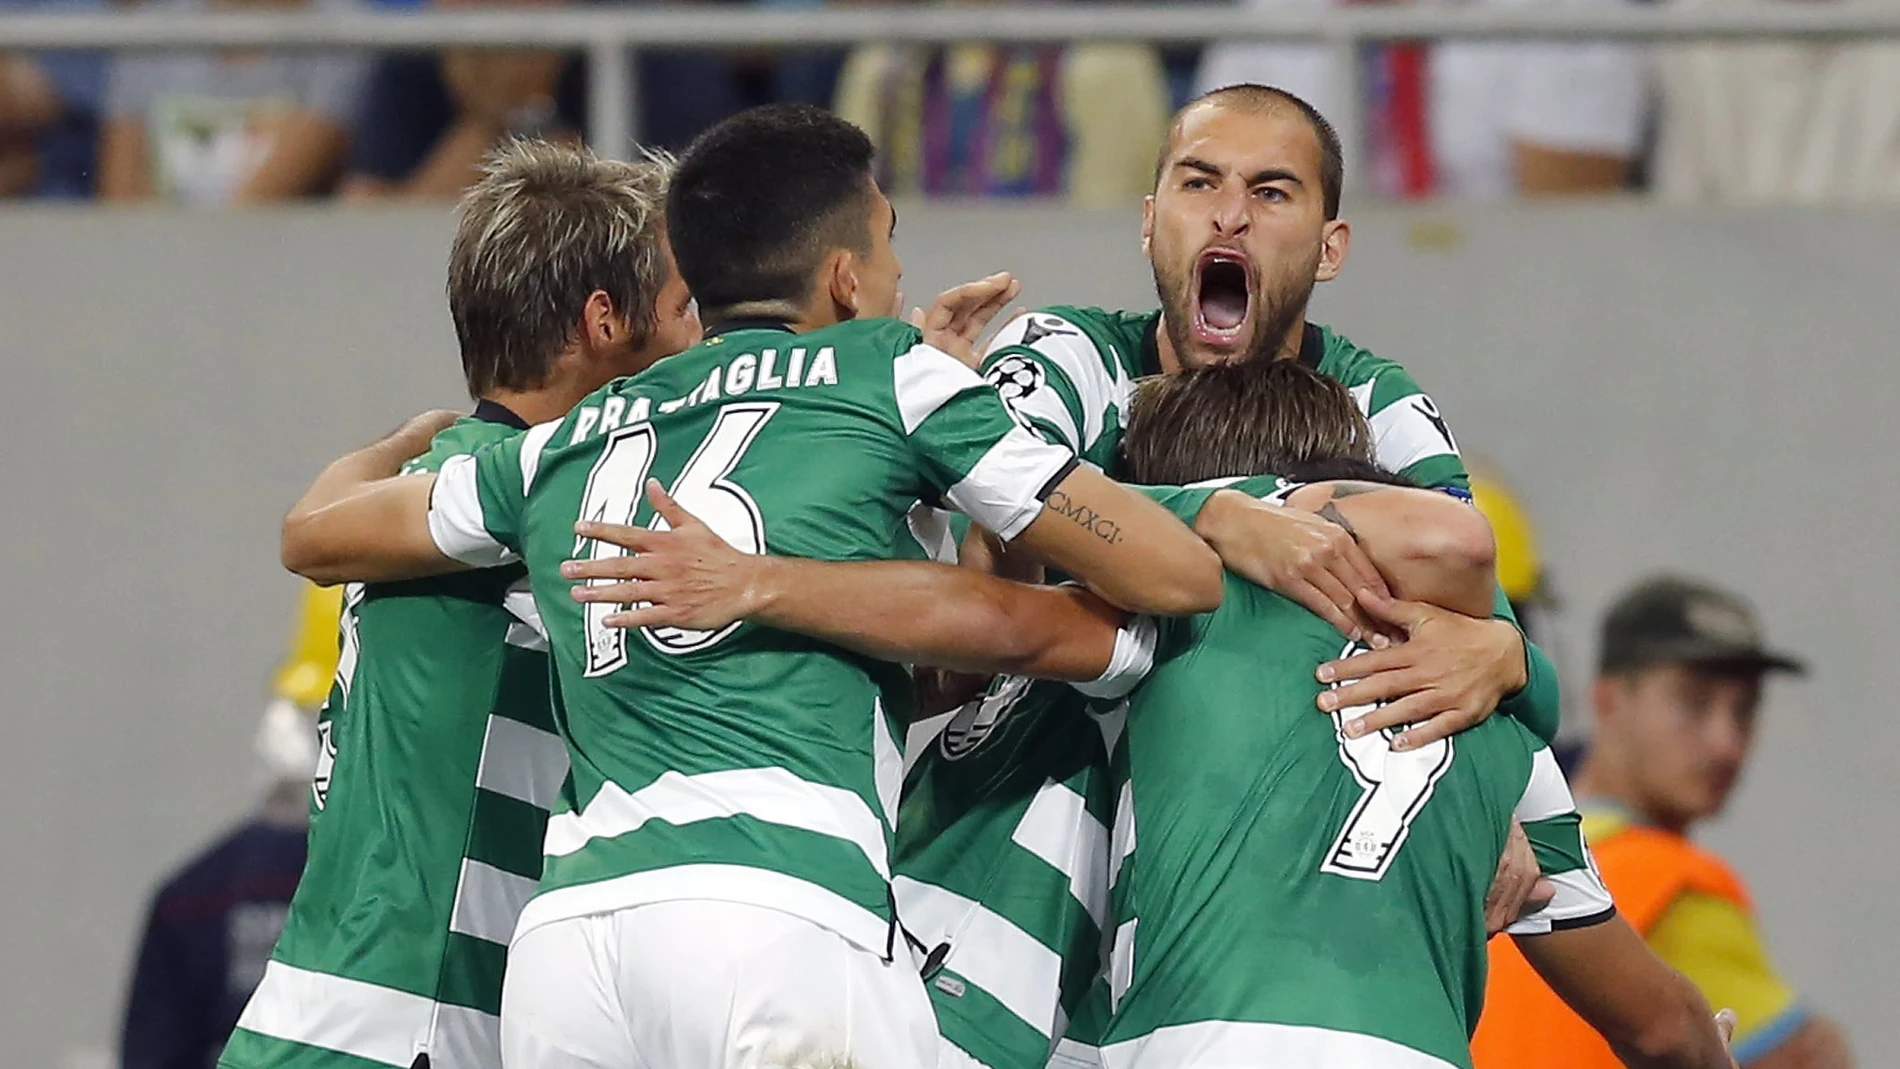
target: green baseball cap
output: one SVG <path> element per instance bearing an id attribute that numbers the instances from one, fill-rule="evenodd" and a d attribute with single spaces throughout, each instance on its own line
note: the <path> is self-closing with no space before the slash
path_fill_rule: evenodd
<path id="1" fill-rule="evenodd" d="M 1737 595 L 1698 581 L 1674 576 L 1657 576 L 1643 581 L 1621 596 L 1610 608 L 1602 623 L 1599 662 L 1599 673 L 1619 672 L 1664 663 L 1714 664 L 1804 675 L 1807 664 L 1794 656 L 1767 648 L 1754 609 Z"/>

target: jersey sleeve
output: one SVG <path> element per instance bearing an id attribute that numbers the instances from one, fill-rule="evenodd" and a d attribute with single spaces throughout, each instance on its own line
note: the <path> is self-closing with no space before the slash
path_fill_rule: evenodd
<path id="1" fill-rule="evenodd" d="M 1738 1062 L 1747 1063 L 1768 1054 L 1798 1030 L 1807 1017 L 1793 989 L 1772 965 L 1754 918 L 1739 904 L 1716 895 L 1688 892 L 1669 905 L 1645 937 L 1650 946 L 1661 959 L 1685 975 L 1713 1005 L 1732 1008 L 1738 1016 L 1733 1048 Z"/>
<path id="2" fill-rule="evenodd" d="M 1061 316 L 1041 311 L 1021 316 L 1005 325 L 990 342 L 982 363 L 982 373 L 1014 415 L 1046 440 L 1059 444 L 1105 468 L 1107 459 L 1093 456 L 1111 419 L 1119 426 L 1119 415 L 1128 387 L 1125 378 L 1116 374 L 1113 362 L 1082 329 Z"/>
<path id="3" fill-rule="evenodd" d="M 1590 926 L 1609 920 L 1615 913 L 1613 901 L 1589 852 L 1581 827 L 1581 818 L 1565 778 L 1549 748 L 1540 747 L 1533 753 L 1531 775 L 1514 813 L 1530 842 L 1542 875 L 1556 887 L 1556 895 L 1546 907 L 1517 921 L 1506 929 L 1511 935 L 1534 935 Z"/>
<path id="4" fill-rule="evenodd" d="M 448 557 L 474 567 L 491 567 L 519 560 L 523 511 L 542 453 L 560 422 L 555 420 L 516 434 L 471 453 L 450 458 L 441 465 L 432 493 L 428 521 L 435 544 Z"/>
<path id="5" fill-rule="evenodd" d="M 1504 620 L 1519 628 L 1524 643 L 1526 663 L 1526 683 L 1519 691 L 1500 702 L 1497 712 L 1515 719 L 1546 744 L 1553 743 L 1557 737 L 1561 721 L 1561 686 L 1554 664 L 1543 650 L 1524 635 L 1506 596 L 1500 587 L 1495 598 L 1494 618 Z"/>
<path id="6" fill-rule="evenodd" d="M 919 340 L 893 362 L 893 387 L 903 432 L 924 482 L 948 504 L 1006 540 L 1014 538 L 1036 518 L 1050 492 L 1078 464 L 1071 448 L 1040 439 L 1019 425 L 984 379 L 945 352 Z"/>
<path id="7" fill-rule="evenodd" d="M 1374 436 L 1375 460 L 1381 468 L 1401 474 L 1420 486 L 1443 489 L 1469 499 L 1469 477 L 1452 432 L 1433 401 L 1402 366 L 1386 362 L 1382 368 L 1352 391 L 1367 417 Z"/>

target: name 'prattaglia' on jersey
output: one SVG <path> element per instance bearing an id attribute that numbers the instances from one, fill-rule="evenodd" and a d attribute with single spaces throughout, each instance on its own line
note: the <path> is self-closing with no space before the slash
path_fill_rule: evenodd
<path id="1" fill-rule="evenodd" d="M 759 392 L 838 384 L 838 373 L 834 347 L 824 345 L 808 356 L 808 348 L 794 345 L 782 353 L 774 347 L 740 353 L 724 364 L 712 366 L 705 379 L 685 395 L 654 403 L 644 395 L 630 399 L 610 394 L 599 406 L 582 406 L 577 413 L 569 445 L 582 441 L 591 434 L 614 430 L 623 424 L 648 420 L 655 408 L 664 415 L 709 402 Z"/>

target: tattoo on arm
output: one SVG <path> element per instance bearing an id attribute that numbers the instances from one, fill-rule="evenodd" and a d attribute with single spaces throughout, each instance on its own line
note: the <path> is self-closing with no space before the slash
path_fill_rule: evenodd
<path id="1" fill-rule="evenodd" d="M 1120 527 L 1116 521 L 1074 501 L 1065 492 L 1055 491 L 1047 499 L 1046 506 L 1056 514 L 1070 520 L 1111 545 L 1118 544 L 1121 539 Z"/>
<path id="2" fill-rule="evenodd" d="M 1320 517 L 1341 527 L 1356 540 L 1356 531 L 1351 524 L 1339 510 L 1333 500 L 1329 500 L 1316 514 Z"/>
<path id="3" fill-rule="evenodd" d="M 1376 483 L 1352 480 L 1342 480 L 1333 484 L 1329 501 L 1337 501 L 1363 494 L 1392 489 L 1391 486 Z"/>

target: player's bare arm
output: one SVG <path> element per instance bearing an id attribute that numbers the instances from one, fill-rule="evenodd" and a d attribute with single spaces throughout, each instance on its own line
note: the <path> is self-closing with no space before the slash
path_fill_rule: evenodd
<path id="1" fill-rule="evenodd" d="M 324 586 L 353 581 L 369 582 L 413 578 L 466 569 L 437 549 L 429 528 L 428 514 L 435 476 L 431 474 L 398 475 L 403 464 L 426 450 L 434 435 L 460 417 L 458 413 L 436 409 L 413 418 L 384 439 L 346 455 L 325 468 L 284 519 L 281 534 L 281 558 L 285 568 Z"/>
<path id="2" fill-rule="evenodd" d="M 1087 592 L 1074 587 L 1040 587 L 997 578 L 981 570 L 919 561 L 827 562 L 738 552 L 651 482 L 647 498 L 671 528 L 663 531 L 591 522 L 577 523 L 576 534 L 629 549 L 630 555 L 564 563 L 563 577 L 584 581 L 571 590 L 576 601 L 637 606 L 605 617 L 607 627 L 673 626 L 711 630 L 742 620 L 814 636 L 880 659 L 923 664 L 960 671 L 1014 674 L 1081 682 L 1100 678 L 1112 661 L 1123 614 Z"/>
<path id="3" fill-rule="evenodd" d="M 1731 1014 L 1721 1028 L 1696 987 L 1656 957 L 1638 933 L 1619 916 L 1592 926 L 1515 937 L 1516 945 L 1549 986 L 1608 1042 L 1621 1060 L 1634 1069 L 1736 1069 L 1727 1044 L 1733 1025 Z"/>
<path id="4" fill-rule="evenodd" d="M 1152 500 L 1117 483 L 1089 467 L 1078 465 L 1050 491 L 1042 511 L 1015 539 L 1056 569 L 1084 580 L 1102 599 L 1129 612 L 1162 615 L 1184 615 L 1214 610 L 1221 603 L 1222 561 L 1201 537 Z"/>
<path id="5" fill-rule="evenodd" d="M 1506 696 L 1525 686 L 1527 673 L 1523 635 L 1507 621 L 1492 619 L 1495 545 L 1482 515 L 1456 500 L 1431 491 L 1339 482 L 1297 490 L 1288 504 L 1358 530 L 1383 519 L 1384 538 L 1367 547 L 1401 601 L 1371 593 L 1362 596 L 1363 607 L 1384 629 L 1405 640 L 1372 653 L 1328 663 L 1319 669 L 1320 681 L 1347 684 L 1321 693 L 1321 711 L 1364 704 L 1374 708 L 1354 723 L 1360 732 L 1415 724 L 1399 741 L 1402 746 L 1423 745 L 1484 720 Z"/>

